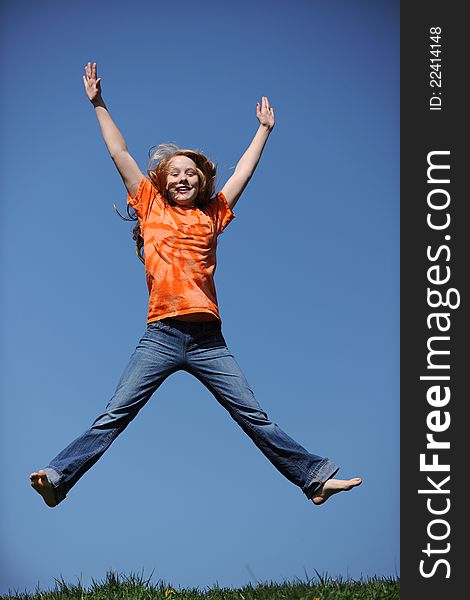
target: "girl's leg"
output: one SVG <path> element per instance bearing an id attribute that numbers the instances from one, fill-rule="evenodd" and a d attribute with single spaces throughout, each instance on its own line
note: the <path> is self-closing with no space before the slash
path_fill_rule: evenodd
<path id="1" fill-rule="evenodd" d="M 319 494 L 324 483 L 338 471 L 338 467 L 327 458 L 312 454 L 291 438 L 276 424 L 272 422 L 258 404 L 250 387 L 233 356 L 228 349 L 220 329 L 214 324 L 211 331 L 207 330 L 204 334 L 195 335 L 192 344 L 187 348 L 187 370 L 193 374 L 206 386 L 263 453 L 280 472 L 293 483 L 301 488 L 305 495 L 310 499 Z"/>
<path id="2" fill-rule="evenodd" d="M 160 323 L 151 323 L 137 346 L 121 378 L 114 394 L 103 413 L 97 417 L 89 429 L 77 438 L 53 459 L 44 470 L 48 480 L 54 490 L 55 501 L 49 502 L 46 496 L 42 494 L 47 504 L 52 506 L 62 501 L 73 486 L 100 458 L 116 438 L 134 418 L 167 376 L 178 369 L 178 349 L 162 333 Z M 37 491 L 42 492 L 36 487 Z"/>

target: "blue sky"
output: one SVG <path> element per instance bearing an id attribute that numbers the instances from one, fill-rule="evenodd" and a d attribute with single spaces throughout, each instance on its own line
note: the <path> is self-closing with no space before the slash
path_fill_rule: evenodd
<path id="1" fill-rule="evenodd" d="M 222 2 L 70 2 L 21 0 L 1 4 L 1 49 L 4 89 L 1 99 L 1 387 L 1 453 L 2 459 L 0 592 L 53 587 L 55 577 L 71 582 L 103 579 L 107 570 L 144 573 L 181 587 L 238 586 L 259 581 L 280 581 L 319 573 L 347 577 L 399 574 L 399 3 L 365 1 Z M 42 467 L 90 424 L 110 399 L 123 369 L 145 327 L 147 295 L 143 266 L 135 257 L 129 225 L 114 215 L 113 204 L 125 208 L 126 191 L 105 148 L 81 79 L 87 61 L 97 61 L 105 101 L 142 171 L 146 169 L 148 148 L 164 141 L 202 150 L 219 165 L 219 190 L 257 130 L 256 102 L 266 94 L 275 110 L 276 124 L 256 173 L 235 208 L 236 218 L 219 239 L 216 281 L 224 335 L 263 408 L 285 431 L 312 452 L 329 457 L 341 467 L 338 477 L 363 476 L 363 485 L 316 508 L 272 466 L 197 380 L 179 372 L 166 381 L 132 424 L 56 510 L 48 509 L 29 485 L 28 474 Z"/>

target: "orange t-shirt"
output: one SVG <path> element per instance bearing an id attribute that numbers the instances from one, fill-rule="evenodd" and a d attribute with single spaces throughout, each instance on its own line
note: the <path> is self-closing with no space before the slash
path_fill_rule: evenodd
<path id="1" fill-rule="evenodd" d="M 144 241 L 144 253 L 147 283 L 149 291 L 148 323 L 164 318 L 199 312 L 210 313 L 220 321 L 214 278 L 216 266 L 216 253 L 217 237 L 235 216 L 228 205 L 225 197 L 221 191 L 202 208 L 194 208 L 169 205 L 146 176 L 142 176 L 135 198 L 128 195 L 127 202 L 134 209 L 139 220 Z"/>

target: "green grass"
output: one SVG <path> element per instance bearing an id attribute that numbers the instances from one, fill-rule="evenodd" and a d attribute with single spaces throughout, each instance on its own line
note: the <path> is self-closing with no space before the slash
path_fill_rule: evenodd
<path id="1" fill-rule="evenodd" d="M 104 581 L 98 583 L 93 580 L 90 588 L 86 589 L 79 583 L 75 585 L 68 584 L 62 579 L 56 580 L 55 589 L 43 592 L 38 589 L 33 593 L 20 593 L 16 591 L 0 597 L 1 599 L 32 600 L 163 600 L 344 600 L 399 600 L 400 596 L 399 578 L 370 578 L 360 581 L 335 579 L 317 574 L 316 581 L 308 578 L 304 581 L 277 583 L 259 583 L 255 586 L 249 585 L 242 588 L 222 588 L 218 586 L 201 590 L 177 588 L 162 581 L 152 584 L 141 575 L 119 575 L 109 571 Z"/>

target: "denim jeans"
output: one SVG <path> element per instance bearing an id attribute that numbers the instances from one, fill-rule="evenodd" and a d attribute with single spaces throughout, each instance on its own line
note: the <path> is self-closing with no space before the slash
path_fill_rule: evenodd
<path id="1" fill-rule="evenodd" d="M 77 438 L 53 459 L 45 470 L 49 480 L 54 488 L 57 502 L 61 502 L 76 483 L 97 461 L 133 419 L 167 377 L 178 370 L 184 370 L 192 374 L 204 384 L 261 451 L 286 478 L 301 488 L 309 500 L 326 480 L 332 477 L 339 469 L 330 460 L 310 453 L 272 422 L 256 401 L 254 395 L 233 356 L 228 349 L 218 321 L 200 322 L 188 322 L 167 318 L 149 324 L 130 359 L 114 394 L 103 413 L 97 417 L 89 429 Z"/>

